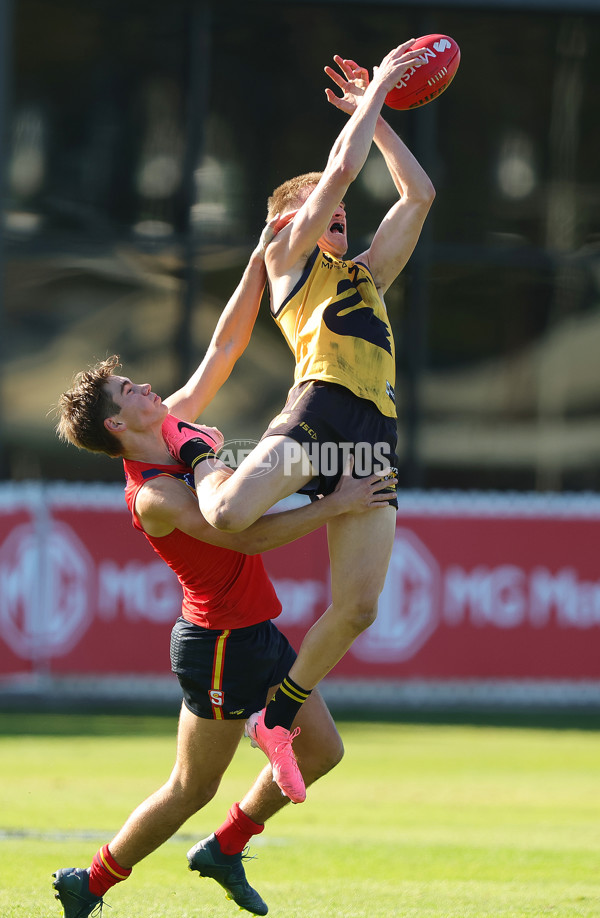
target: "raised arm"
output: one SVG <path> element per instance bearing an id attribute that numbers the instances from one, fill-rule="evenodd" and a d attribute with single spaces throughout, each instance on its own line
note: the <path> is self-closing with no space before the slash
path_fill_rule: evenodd
<path id="1" fill-rule="evenodd" d="M 356 259 L 368 264 L 380 293 L 385 292 L 406 264 L 416 245 L 426 217 L 435 196 L 435 190 L 427 174 L 398 135 L 380 115 L 377 120 L 374 135 L 374 141 L 382 154 L 400 197 L 387 214 L 376 233 L 369 249 Z M 336 56 L 334 60 L 340 69 L 339 73 L 329 66 L 324 69 L 342 91 L 341 97 L 329 89 L 325 91 L 331 104 L 351 115 L 359 107 L 361 98 L 368 90 L 369 82 L 368 71 L 353 61 Z"/>
<path id="2" fill-rule="evenodd" d="M 380 111 L 388 92 L 400 78 L 418 59 L 419 52 L 410 50 L 412 39 L 389 52 L 375 71 L 374 76 L 331 149 L 326 167 L 317 186 L 300 208 L 289 230 L 282 234 L 271 247 L 269 253 L 269 265 L 273 264 L 276 273 L 281 274 L 311 253 L 319 239 L 327 229 L 332 215 L 342 200 L 349 186 L 359 174 L 367 158 L 374 136 Z"/>
<path id="3" fill-rule="evenodd" d="M 198 368 L 183 387 L 164 400 L 171 413 L 185 421 L 195 421 L 206 408 L 229 376 L 236 362 L 248 345 L 258 313 L 266 280 L 266 271 L 264 261 L 264 252 L 275 231 L 278 220 L 277 216 L 267 224 L 236 289 L 222 312 L 205 355 Z"/>
<path id="4" fill-rule="evenodd" d="M 407 263 L 417 243 L 425 220 L 435 197 L 435 189 L 429 178 L 412 153 L 384 119 L 380 117 L 375 134 L 375 141 L 384 158 L 395 185 L 400 194 L 400 198 L 387 213 L 375 234 L 368 251 L 357 259 L 367 263 L 372 273 L 378 290 L 383 295 Z"/>

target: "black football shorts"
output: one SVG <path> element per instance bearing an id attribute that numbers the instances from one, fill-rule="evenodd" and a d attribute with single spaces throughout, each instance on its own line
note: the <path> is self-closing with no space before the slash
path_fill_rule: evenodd
<path id="1" fill-rule="evenodd" d="M 296 658 L 296 654 L 286 638 L 270 620 L 249 627 L 227 630 L 206 629 L 179 617 L 172 630 L 170 650 L 172 671 L 176 674 L 181 686 L 186 707 L 199 717 L 210 719 L 244 719 L 265 707 L 268 689 L 282 681 Z"/>
<path id="2" fill-rule="evenodd" d="M 366 477 L 385 468 L 398 469 L 396 419 L 383 415 L 371 401 L 359 397 L 343 386 L 332 383 L 309 380 L 293 388 L 283 409 L 273 420 L 263 435 L 262 440 L 274 435 L 287 436 L 303 446 L 308 453 L 312 466 L 319 474 L 298 491 L 314 499 L 331 493 L 339 481 L 349 452 L 354 455 L 353 476 Z M 391 495 L 389 503 L 397 509 L 396 489 L 393 485 L 389 490 Z"/>

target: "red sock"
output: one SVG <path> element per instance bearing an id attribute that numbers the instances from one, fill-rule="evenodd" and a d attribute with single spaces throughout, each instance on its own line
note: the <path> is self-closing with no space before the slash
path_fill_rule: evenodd
<path id="1" fill-rule="evenodd" d="M 90 868 L 89 889 L 92 894 L 101 897 L 115 884 L 128 878 L 132 871 L 132 868 L 123 868 L 116 862 L 110 853 L 108 845 L 104 845 L 95 855 Z"/>
<path id="2" fill-rule="evenodd" d="M 242 811 L 238 803 L 234 803 L 230 809 L 227 818 L 223 824 L 215 833 L 217 839 L 222 852 L 229 855 L 241 853 L 253 835 L 260 834 L 264 829 L 264 824 L 259 824 L 255 822 Z"/>

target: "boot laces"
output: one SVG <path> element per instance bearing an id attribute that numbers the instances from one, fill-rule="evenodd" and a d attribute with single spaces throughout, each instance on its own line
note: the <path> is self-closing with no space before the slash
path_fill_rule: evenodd
<path id="1" fill-rule="evenodd" d="M 291 746 L 293 741 L 296 737 L 301 731 L 301 727 L 296 727 L 293 732 L 291 732 L 283 739 L 279 742 L 275 748 L 276 752 L 284 751 L 287 746 Z"/>

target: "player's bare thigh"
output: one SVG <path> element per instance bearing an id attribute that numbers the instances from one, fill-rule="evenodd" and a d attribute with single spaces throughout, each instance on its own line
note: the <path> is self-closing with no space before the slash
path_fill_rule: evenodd
<path id="1" fill-rule="evenodd" d="M 333 606 L 363 605 L 376 604 L 384 585 L 394 540 L 396 525 L 396 510 L 392 507 L 374 509 L 360 514 L 348 514 L 334 518 L 327 524 Z"/>
<path id="2" fill-rule="evenodd" d="M 315 472 L 303 447 L 290 437 L 275 435 L 261 440 L 248 456 L 242 461 L 234 473 L 214 487 L 210 475 L 203 480 L 198 491 L 200 506 L 205 516 L 214 527 L 228 531 L 241 531 L 249 526 L 279 501 L 295 492 L 314 477 Z"/>
<path id="3" fill-rule="evenodd" d="M 182 704 L 177 739 L 177 755 L 174 773 L 183 785 L 212 785 L 214 790 L 231 761 L 243 735 L 244 720 L 215 720 L 199 717 L 191 712 L 186 706 Z"/>

